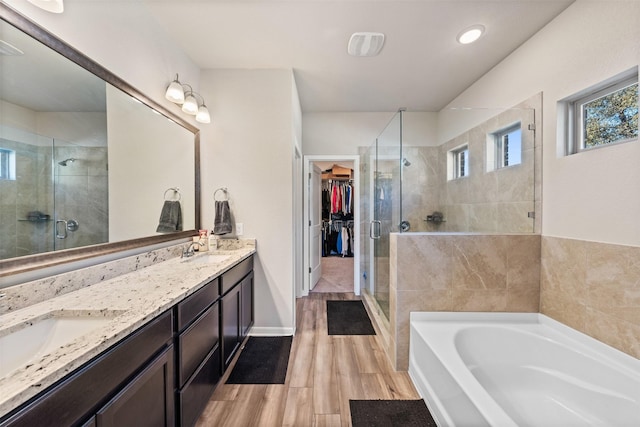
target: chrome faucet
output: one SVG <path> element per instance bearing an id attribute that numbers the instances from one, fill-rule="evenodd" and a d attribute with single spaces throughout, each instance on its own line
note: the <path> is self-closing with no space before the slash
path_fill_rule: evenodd
<path id="1" fill-rule="evenodd" d="M 199 241 L 195 242 L 191 242 L 183 252 L 182 254 L 182 258 L 189 257 L 193 256 L 195 253 L 195 245 L 200 245 L 198 246 L 204 247 L 205 245 L 202 241 Z"/>

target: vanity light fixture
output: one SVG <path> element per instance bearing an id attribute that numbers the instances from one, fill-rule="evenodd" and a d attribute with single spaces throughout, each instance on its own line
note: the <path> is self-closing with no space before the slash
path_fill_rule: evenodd
<path id="1" fill-rule="evenodd" d="M 210 123 L 211 119 L 210 114 L 206 106 L 203 96 L 193 90 L 190 85 L 180 83 L 177 74 L 175 80 L 170 83 L 165 92 L 165 98 L 170 101 L 179 105 L 182 105 L 182 111 L 188 114 L 197 116 L 195 118 L 198 123 Z M 197 98 L 198 96 L 203 102 L 199 103 Z M 185 87 L 188 89 L 185 91 Z"/>
<path id="2" fill-rule="evenodd" d="M 476 41 L 484 34 L 485 28 L 483 25 L 478 24 L 467 28 L 460 32 L 456 37 L 457 41 L 461 44 L 468 44 L 472 43 Z"/>
<path id="3" fill-rule="evenodd" d="M 56 13 L 61 13 L 64 11 L 64 7 L 63 0 L 28 0 L 29 2 L 42 9 L 49 12 Z"/>

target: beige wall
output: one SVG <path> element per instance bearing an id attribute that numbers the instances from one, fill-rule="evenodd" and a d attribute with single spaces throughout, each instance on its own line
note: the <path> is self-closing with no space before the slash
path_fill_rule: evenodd
<path id="1" fill-rule="evenodd" d="M 294 307 L 295 297 L 293 282 L 293 246 L 293 163 L 295 142 L 300 140 L 299 128 L 300 107 L 295 90 L 292 70 L 226 70 L 205 70 L 202 75 L 202 92 L 212 116 L 212 124 L 201 129 L 202 224 L 205 229 L 213 229 L 215 212 L 213 194 L 218 187 L 227 187 L 233 221 L 244 223 L 244 236 L 257 239 L 258 250 L 254 261 L 255 277 L 255 319 L 254 334 L 292 334 L 295 327 Z"/>
<path id="2" fill-rule="evenodd" d="M 640 247 L 627 246 L 543 236 L 542 240 L 541 299 L 541 312 L 555 319 L 635 357 L 640 359 L 640 262 Z"/>
<path id="3" fill-rule="evenodd" d="M 472 311 L 495 312 L 538 312 L 540 296 L 540 236 L 532 234 L 504 234 L 486 235 L 439 233 L 395 233 L 391 235 L 390 256 L 390 346 L 386 349 L 397 370 L 408 369 L 409 329 L 409 312 L 414 311 Z"/>

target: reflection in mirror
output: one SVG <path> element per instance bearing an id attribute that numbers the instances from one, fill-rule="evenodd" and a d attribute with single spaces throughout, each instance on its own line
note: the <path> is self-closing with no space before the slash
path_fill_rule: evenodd
<path id="1" fill-rule="evenodd" d="M 170 240 L 170 236 L 156 231 L 165 199 L 180 199 L 181 225 L 175 231 L 193 231 L 198 225 L 198 130 L 165 110 L 104 69 L 10 9 L 0 4 L 2 18 L 33 34 L 34 38 L 5 21 L 0 21 L 0 240 L 0 261 L 23 256 L 9 266 L 28 269 L 34 255 L 63 250 L 71 259 L 118 250 L 111 243 L 131 241 L 130 247 Z M 72 249 L 91 245 L 91 249 L 80 253 Z M 46 260 L 41 254 L 37 259 L 39 264 Z M 166 190 L 170 188 L 178 188 L 180 193 Z"/>

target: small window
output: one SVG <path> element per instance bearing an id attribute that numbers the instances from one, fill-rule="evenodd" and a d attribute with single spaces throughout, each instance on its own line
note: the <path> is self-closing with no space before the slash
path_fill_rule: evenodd
<path id="1" fill-rule="evenodd" d="M 638 139 L 638 118 L 639 114 L 638 87 L 638 73 L 636 69 L 631 72 L 627 72 L 606 81 L 560 102 L 560 122 L 564 129 L 567 143 L 566 154 L 572 154 L 596 148 Z"/>
<path id="2" fill-rule="evenodd" d="M 602 90 L 578 102 L 574 105 L 576 117 L 580 114 L 580 150 L 588 149 L 608 144 L 630 140 L 638 137 L 638 85 L 637 78 L 632 81 L 627 81 L 608 89 Z"/>
<path id="3" fill-rule="evenodd" d="M 15 151 L 7 149 L 0 148 L 0 180 L 15 180 Z"/>
<path id="4" fill-rule="evenodd" d="M 453 168 L 453 172 L 450 176 L 454 179 L 465 177 L 469 175 L 469 153 L 468 144 L 457 149 L 451 151 L 452 164 Z"/>
<path id="5" fill-rule="evenodd" d="M 493 147 L 489 147 L 489 153 L 493 152 L 493 155 L 488 155 L 487 159 L 493 159 L 494 163 L 494 167 L 487 167 L 488 171 L 521 164 L 522 160 L 522 136 L 521 123 L 517 124 L 491 134 L 493 142 Z"/>

